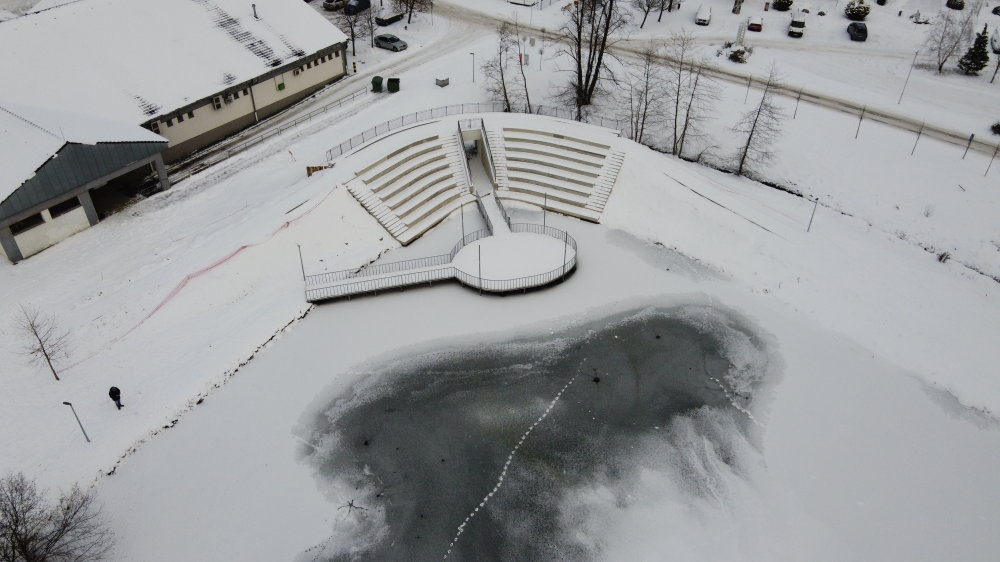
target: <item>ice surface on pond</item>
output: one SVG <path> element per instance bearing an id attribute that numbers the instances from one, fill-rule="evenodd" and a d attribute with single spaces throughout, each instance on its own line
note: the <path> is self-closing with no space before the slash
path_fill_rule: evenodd
<path id="1" fill-rule="evenodd" d="M 466 350 L 399 359 L 374 369 L 370 378 L 316 417 L 311 441 L 322 445 L 304 451 L 323 485 L 356 490 L 355 504 L 365 507 L 348 514 L 355 530 L 347 544 L 338 536 L 304 554 L 303 559 L 569 559 L 576 560 L 602 558 L 601 526 L 613 522 L 615 511 L 643 497 L 650 473 L 673 483 L 672 501 L 721 503 L 732 485 L 761 463 L 748 410 L 770 366 L 765 343 L 741 318 L 704 306 L 633 311 L 550 334 Z"/>

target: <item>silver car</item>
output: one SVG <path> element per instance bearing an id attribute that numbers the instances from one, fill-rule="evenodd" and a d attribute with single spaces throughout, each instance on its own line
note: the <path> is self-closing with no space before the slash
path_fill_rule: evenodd
<path id="1" fill-rule="evenodd" d="M 375 46 L 377 47 L 394 51 L 399 51 L 407 49 L 407 43 L 395 36 L 390 34 L 384 34 L 375 37 Z"/>

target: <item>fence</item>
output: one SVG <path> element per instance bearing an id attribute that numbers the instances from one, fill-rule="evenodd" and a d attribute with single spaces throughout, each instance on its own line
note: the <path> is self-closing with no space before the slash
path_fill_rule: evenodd
<path id="1" fill-rule="evenodd" d="M 561 118 L 569 120 L 576 120 L 576 111 L 555 107 L 543 106 L 535 106 L 535 114 L 543 115 Z M 620 121 L 616 119 L 608 118 L 598 115 L 585 115 L 581 121 L 613 130 L 618 133 L 621 128 Z"/>
<path id="2" fill-rule="evenodd" d="M 335 282 L 356 277 L 370 277 L 398 271 L 402 271 L 439 265 L 447 265 L 458 251 L 454 249 L 452 254 L 446 254 L 370 266 L 306 276 L 305 281 L 306 286 Z"/>
<path id="3" fill-rule="evenodd" d="M 501 214 L 509 229 L 513 231 L 511 228 L 511 220 L 507 211 L 500 198 L 495 196 L 495 200 Z"/>
<path id="4" fill-rule="evenodd" d="M 355 92 L 351 95 L 326 105 L 296 119 L 290 123 L 251 138 L 231 147 L 227 151 L 227 157 L 237 152 L 244 150 L 250 146 L 262 142 L 268 138 L 284 132 L 319 115 L 326 113 L 332 109 L 338 109 L 349 103 L 353 102 L 369 93 L 369 89 L 365 88 Z"/>
<path id="5" fill-rule="evenodd" d="M 491 220 L 483 204 L 480 196 L 476 195 L 476 200 L 478 209 L 486 224 L 490 235 L 494 234 L 494 228 Z"/>
<path id="6" fill-rule="evenodd" d="M 449 254 L 389 263 L 368 267 L 306 276 L 306 301 L 313 302 L 401 287 L 446 280 L 454 278 L 463 284 L 484 291 L 497 293 L 510 292 L 543 286 L 563 278 L 575 268 L 577 243 L 567 232 L 551 227 L 527 223 L 513 223 L 511 227 L 512 232 L 527 232 L 549 236 L 563 242 L 575 251 L 560 266 L 543 273 L 511 279 L 485 279 L 459 270 L 450 264 L 459 251 L 467 245 L 491 235 L 489 229 L 482 229 L 465 235 L 453 248 Z M 346 280 L 357 276 L 357 281 L 322 287 L 309 288 L 313 285 Z M 398 271 L 403 273 L 386 277 L 377 276 Z M 435 267 L 439 265 L 447 266 L 417 271 L 411 270 Z"/>
<path id="7" fill-rule="evenodd" d="M 358 134 L 330 149 L 326 153 L 328 163 L 334 159 L 355 148 L 388 132 L 416 123 L 453 115 L 469 113 L 503 112 L 503 102 L 487 102 L 485 103 L 470 103 L 442 106 L 409 114 L 387 121 Z M 576 120 L 576 115 L 574 111 L 551 107 L 537 106 L 534 113 L 571 120 Z M 620 129 L 618 120 L 589 114 L 583 121 L 595 125 L 610 129 L 618 133 Z"/>
<path id="8" fill-rule="evenodd" d="M 416 112 L 392 119 L 369 129 L 328 150 L 326 154 L 328 162 L 361 145 L 383 134 L 411 124 L 447 116 L 468 113 L 499 112 L 503 110 L 503 105 L 499 102 L 489 102 L 485 103 L 473 103 L 442 106 Z"/>
<path id="9" fill-rule="evenodd" d="M 462 167 L 467 185 L 470 193 L 475 194 L 475 189 L 472 182 L 471 173 L 469 166 L 469 156 L 465 150 L 464 140 L 462 134 L 461 122 L 459 122 L 457 126 L 457 141 L 462 153 Z"/>
<path id="10" fill-rule="evenodd" d="M 495 186 L 498 183 L 495 163 L 493 157 L 492 149 L 490 145 L 484 119 L 479 120 L 481 134 L 487 157 L 490 166 L 491 180 Z"/>

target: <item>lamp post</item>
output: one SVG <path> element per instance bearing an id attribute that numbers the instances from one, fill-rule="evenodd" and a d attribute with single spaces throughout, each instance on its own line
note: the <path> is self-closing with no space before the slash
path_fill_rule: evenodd
<path id="1" fill-rule="evenodd" d="M 475 53 L 473 52 L 468 53 L 473 56 L 472 57 L 472 82 L 475 83 L 475 75 L 476 71 L 475 62 Z"/>
<path id="2" fill-rule="evenodd" d="M 78 416 L 75 411 L 75 409 L 71 403 L 67 401 L 64 401 L 63 404 L 69 406 L 70 406 L 74 416 L 76 419 L 84 435 L 87 442 L 89 443 L 90 441 L 89 437 L 86 432 Z"/>
<path id="3" fill-rule="evenodd" d="M 919 50 L 915 52 L 913 60 L 910 67 L 906 78 L 904 82 L 904 85 L 899 98 L 896 104 L 900 104 L 906 89 L 914 65 L 917 57 L 919 53 Z"/>

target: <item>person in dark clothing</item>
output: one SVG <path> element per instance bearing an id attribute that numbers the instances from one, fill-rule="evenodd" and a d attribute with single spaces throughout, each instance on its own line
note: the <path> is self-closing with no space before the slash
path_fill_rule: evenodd
<path id="1" fill-rule="evenodd" d="M 120 389 L 114 386 L 112 386 L 109 391 L 109 395 L 111 399 L 112 399 L 119 410 L 125 406 L 120 401 L 121 396 Z"/>

